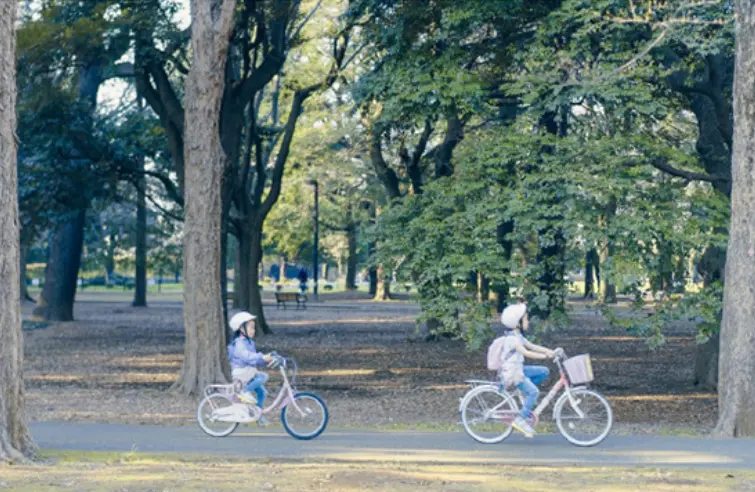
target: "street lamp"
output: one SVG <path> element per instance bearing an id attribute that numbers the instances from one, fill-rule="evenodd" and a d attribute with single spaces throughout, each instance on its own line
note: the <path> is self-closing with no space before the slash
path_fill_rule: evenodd
<path id="1" fill-rule="evenodd" d="M 313 258 L 313 276 L 314 288 L 313 292 L 315 301 L 319 300 L 318 297 L 318 274 L 319 270 L 318 259 L 319 227 L 319 188 L 318 181 L 314 179 L 308 181 L 309 184 L 314 186 L 314 235 Z"/>

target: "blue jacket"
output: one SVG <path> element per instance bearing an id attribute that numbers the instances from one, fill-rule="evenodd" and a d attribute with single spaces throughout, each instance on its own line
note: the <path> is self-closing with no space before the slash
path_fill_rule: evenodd
<path id="1" fill-rule="evenodd" d="M 263 353 L 256 351 L 256 346 L 253 340 L 243 337 L 237 337 L 227 348 L 231 369 L 241 368 L 251 366 L 259 366 L 265 364 Z"/>

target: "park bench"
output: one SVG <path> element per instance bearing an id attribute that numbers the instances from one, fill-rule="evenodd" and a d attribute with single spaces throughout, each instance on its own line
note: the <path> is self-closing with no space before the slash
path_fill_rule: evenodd
<path id="1" fill-rule="evenodd" d="M 297 308 L 301 307 L 306 310 L 307 295 L 293 292 L 275 292 L 276 304 L 276 308 L 280 308 L 281 303 L 286 310 L 286 302 L 296 302 Z"/>

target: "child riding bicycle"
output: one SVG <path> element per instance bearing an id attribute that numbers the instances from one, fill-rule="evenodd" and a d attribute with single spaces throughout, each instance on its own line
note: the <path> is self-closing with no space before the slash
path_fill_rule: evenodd
<path id="1" fill-rule="evenodd" d="M 513 428 L 521 432 L 528 438 L 534 437 L 535 431 L 527 420 L 531 418 L 531 412 L 538 399 L 539 393 L 538 385 L 547 379 L 550 371 L 547 367 L 524 365 L 524 357 L 543 360 L 555 358 L 556 352 L 528 341 L 522 334 L 530 327 L 527 315 L 527 306 L 525 302 L 520 302 L 506 307 L 500 317 L 505 329 L 504 335 L 494 341 L 489 350 L 489 359 L 493 358 L 504 388 L 515 387 L 522 392 L 525 398 L 519 415 L 512 424 Z"/>
<path id="2" fill-rule="evenodd" d="M 233 380 L 239 380 L 247 389 L 238 394 L 238 398 L 244 402 L 262 408 L 266 395 L 265 384 L 269 378 L 268 374 L 258 371 L 258 367 L 270 363 L 272 359 L 271 355 L 257 352 L 254 339 L 256 328 L 256 316 L 246 312 L 240 312 L 233 316 L 229 322 L 229 326 L 233 332 L 233 338 L 227 349 L 231 368 L 231 373 Z M 258 421 L 262 426 L 268 422 L 261 416 Z M 256 393 L 256 398 L 252 393 Z"/>

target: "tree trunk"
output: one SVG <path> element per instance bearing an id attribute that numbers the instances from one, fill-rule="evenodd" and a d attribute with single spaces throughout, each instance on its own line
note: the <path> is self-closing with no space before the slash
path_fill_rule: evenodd
<path id="1" fill-rule="evenodd" d="M 720 333 L 715 333 L 709 340 L 697 346 L 694 374 L 694 385 L 701 390 L 715 391 L 718 386 L 718 378 L 720 343 Z M 726 265 L 726 250 L 718 247 L 708 247 L 697 266 L 703 278 L 704 287 L 708 287 L 715 282 L 724 282 L 724 277 Z"/>
<path id="2" fill-rule="evenodd" d="M 614 284 L 611 280 L 611 275 L 603 274 L 603 283 L 604 287 L 601 291 L 601 302 L 605 304 L 615 304 L 617 301 L 616 288 Z M 605 274 L 605 265 L 610 264 L 610 260 L 614 257 L 614 245 L 612 240 L 607 234 L 604 238 L 600 253 L 599 264 L 603 266 Z M 612 198 L 609 202 L 604 213 L 599 219 L 599 226 L 604 229 L 609 228 L 611 223 L 616 215 L 617 209 L 617 201 Z"/>
<path id="3" fill-rule="evenodd" d="M 234 284 L 234 308 L 238 310 L 243 310 L 247 311 L 250 309 L 251 293 L 250 280 L 251 282 L 252 256 L 252 231 L 245 223 L 240 229 L 238 237 L 237 250 L 237 257 L 238 269 L 235 275 Z"/>
<path id="4" fill-rule="evenodd" d="M 500 224 L 497 228 L 497 242 L 503 248 L 505 261 L 510 262 L 513 251 L 513 243 L 508 235 L 513 232 L 515 224 L 513 220 L 509 220 Z M 510 285 L 508 280 L 497 281 L 495 287 L 496 307 L 496 311 L 501 313 L 508 303 L 510 295 Z M 507 265 L 503 272 L 503 279 L 507 279 L 510 273 L 510 270 Z"/>
<path id="5" fill-rule="evenodd" d="M 356 280 L 358 260 L 357 245 L 357 228 L 355 223 L 353 223 L 348 226 L 347 233 L 348 250 L 347 265 L 346 278 L 345 282 L 346 290 L 352 291 L 357 289 Z"/>
<path id="6" fill-rule="evenodd" d="M 595 264 L 598 255 L 594 248 L 591 248 L 586 254 L 585 258 L 584 291 L 584 299 L 593 299 L 595 290 L 594 285 L 594 274 Z"/>
<path id="7" fill-rule="evenodd" d="M 80 266 L 83 245 L 86 210 L 80 210 L 64 223 L 58 226 L 50 238 L 51 242 L 49 255 L 45 273 L 45 282 L 33 314 L 35 318 L 51 321 L 59 321 L 64 322 L 73 320 L 73 308 L 77 286 L 78 273 Z"/>
<path id="8" fill-rule="evenodd" d="M 477 298 L 480 303 L 488 301 L 490 293 L 489 281 L 487 277 L 481 272 L 477 272 Z"/>
<path id="9" fill-rule="evenodd" d="M 0 0 L 0 232 L 0 271 L 9 281 L 0 282 L 0 462 L 23 461 L 34 456 L 36 449 L 24 421 L 23 346 L 22 321 L 20 305 L 20 287 L 16 280 L 20 277 L 19 231 L 16 129 L 15 29 L 17 1 L 13 0 Z"/>
<path id="10" fill-rule="evenodd" d="M 375 273 L 376 281 L 376 290 L 374 295 L 373 300 L 378 301 L 385 301 L 391 299 L 390 286 L 390 277 L 386 273 L 382 264 L 379 264 Z"/>
<path id="11" fill-rule="evenodd" d="M 28 249 L 24 244 L 21 244 L 20 249 L 20 297 L 22 302 L 27 301 L 31 302 L 35 302 L 28 292 L 26 270 L 26 260 Z"/>
<path id="12" fill-rule="evenodd" d="M 258 266 L 262 260 L 263 255 L 261 226 L 252 226 L 250 259 L 249 292 L 250 296 L 249 301 L 249 309 L 251 313 L 257 316 L 257 326 L 260 331 L 265 334 L 271 334 L 272 332 L 266 320 L 263 307 L 262 293 L 258 286 L 260 282 Z"/>
<path id="13" fill-rule="evenodd" d="M 220 141 L 220 119 L 221 101 L 224 89 L 226 58 L 233 22 L 235 0 L 191 0 L 191 39 L 192 65 L 186 80 L 185 99 L 186 105 L 185 128 L 185 141 L 191 144 L 184 147 L 185 179 L 184 269 L 184 319 L 186 336 L 184 360 L 179 377 L 173 388 L 185 394 L 198 394 L 206 385 L 225 380 L 229 371 L 225 355 L 226 335 L 223 313 L 221 285 L 221 246 L 223 230 L 222 190 L 226 157 Z"/>
<path id="14" fill-rule="evenodd" d="M 736 63 L 734 79 L 734 133 L 732 159 L 732 192 L 730 230 L 726 261 L 723 318 L 720 335 L 719 418 L 715 433 L 722 436 L 755 437 L 755 359 L 752 355 L 755 351 L 755 255 L 755 215 L 751 213 L 755 208 L 755 0 L 737 0 L 735 4 L 736 14 Z"/>
<path id="15" fill-rule="evenodd" d="M 134 307 L 147 307 L 147 301 L 146 295 L 147 291 L 147 214 L 145 189 L 146 181 L 140 173 L 139 183 L 137 191 L 136 237 L 135 260 L 136 265 L 135 272 L 135 294 L 133 304 Z M 144 171 L 144 158 L 139 158 L 139 171 Z"/>
<path id="16" fill-rule="evenodd" d="M 107 286 L 112 286 L 114 281 L 113 275 L 115 268 L 115 252 L 116 242 L 117 238 L 114 232 L 111 232 L 108 237 L 108 241 L 106 249 L 105 262 L 105 278 Z"/>

